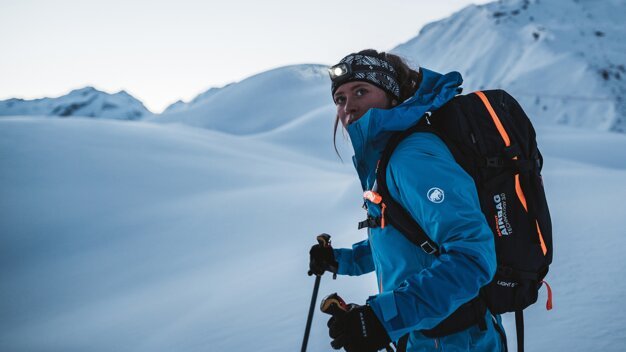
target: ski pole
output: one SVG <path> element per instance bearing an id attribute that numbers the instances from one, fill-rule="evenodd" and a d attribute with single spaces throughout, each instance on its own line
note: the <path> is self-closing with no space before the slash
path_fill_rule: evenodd
<path id="1" fill-rule="evenodd" d="M 321 275 L 316 275 L 311 302 L 306 325 L 305 332 L 302 345 L 301 352 L 306 352 L 313 316 L 321 279 Z M 317 240 L 320 246 L 326 247 L 330 246 L 330 235 L 326 234 L 321 235 L 317 236 Z M 309 271 L 309 275 L 313 274 Z"/>
<path id="2" fill-rule="evenodd" d="M 314 307 L 316 302 L 318 292 L 321 279 L 321 276 L 316 276 L 310 308 L 306 325 L 304 337 L 302 345 L 301 352 L 306 352 L 311 325 L 314 311 Z"/>

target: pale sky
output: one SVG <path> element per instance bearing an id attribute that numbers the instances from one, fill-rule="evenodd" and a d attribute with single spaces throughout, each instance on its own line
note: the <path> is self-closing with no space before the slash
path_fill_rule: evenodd
<path id="1" fill-rule="evenodd" d="M 471 3 L 483 4 L 490 0 L 318 0 L 314 1 L 242 0 L 202 1 L 180 0 L 173 1 L 147 0 L 0 0 L 0 100 L 14 97 L 28 99 L 60 96 L 74 89 L 90 85 L 112 94 L 123 89 L 142 101 L 151 111 L 159 113 L 170 104 L 180 99 L 187 101 L 212 87 L 219 87 L 267 70 L 286 65 L 307 63 L 334 64 L 348 53 L 367 48 L 388 50 L 414 37 L 426 23 L 446 17 Z"/>

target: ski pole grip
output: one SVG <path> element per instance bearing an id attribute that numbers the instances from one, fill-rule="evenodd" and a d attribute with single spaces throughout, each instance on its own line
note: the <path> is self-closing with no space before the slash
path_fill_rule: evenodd
<path id="1" fill-rule="evenodd" d="M 320 310 L 324 313 L 334 316 L 340 314 L 346 313 L 348 310 L 348 306 L 342 298 L 336 293 L 332 293 L 324 298 L 321 302 Z"/>
<path id="2" fill-rule="evenodd" d="M 330 247 L 331 243 L 331 239 L 330 241 L 331 236 L 327 234 L 324 233 L 317 236 L 317 240 L 321 247 Z"/>
<path id="3" fill-rule="evenodd" d="M 331 236 L 325 233 L 324 233 L 317 236 L 317 240 L 320 246 L 327 248 L 331 247 L 331 239 L 330 241 Z M 333 279 L 337 279 L 337 269 L 335 266 L 334 270 L 330 270 L 333 272 Z"/>

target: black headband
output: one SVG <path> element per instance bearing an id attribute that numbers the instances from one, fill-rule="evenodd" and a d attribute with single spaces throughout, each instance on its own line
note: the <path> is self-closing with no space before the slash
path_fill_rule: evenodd
<path id="1" fill-rule="evenodd" d="M 389 93 L 397 99 L 400 97 L 400 90 L 395 69 L 388 61 L 372 56 L 360 54 L 352 54 L 343 58 L 339 64 L 332 66 L 329 70 L 330 77 L 332 82 L 331 89 L 332 96 L 339 86 L 345 83 L 353 81 L 365 81 L 371 83 Z"/>

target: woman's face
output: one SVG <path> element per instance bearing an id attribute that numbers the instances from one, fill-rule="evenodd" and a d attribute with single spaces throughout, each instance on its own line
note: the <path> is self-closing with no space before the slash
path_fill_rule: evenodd
<path id="1" fill-rule="evenodd" d="M 393 107 L 385 91 L 369 83 L 360 81 L 355 81 L 343 84 L 336 90 L 333 97 L 337 110 L 337 115 L 344 127 L 357 120 L 365 114 L 370 108 L 378 108 L 387 109 Z"/>

